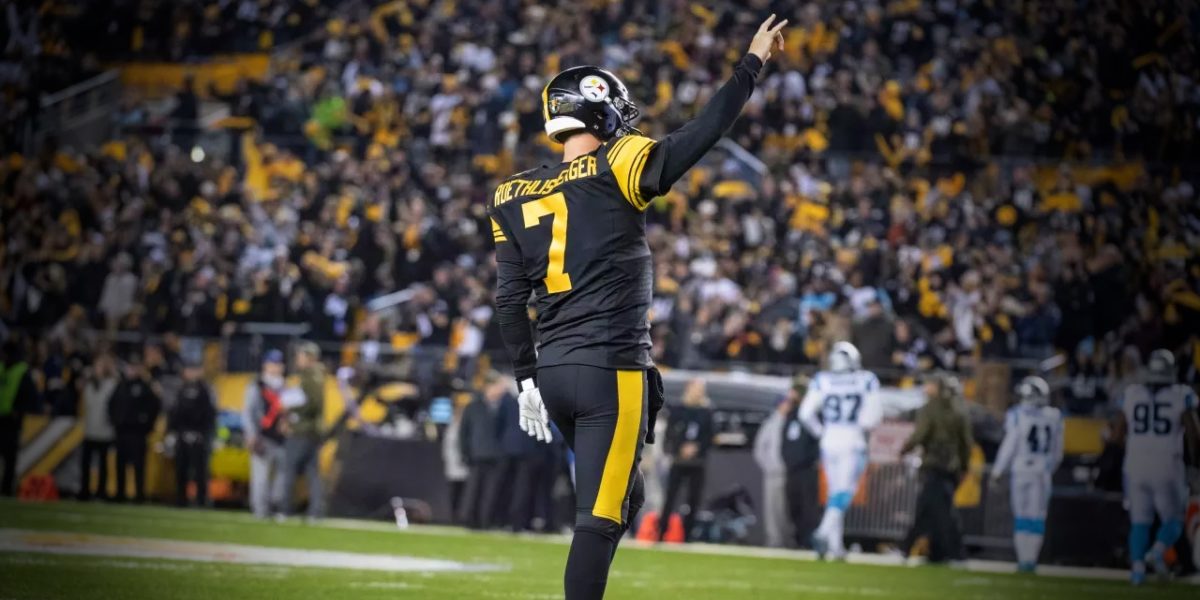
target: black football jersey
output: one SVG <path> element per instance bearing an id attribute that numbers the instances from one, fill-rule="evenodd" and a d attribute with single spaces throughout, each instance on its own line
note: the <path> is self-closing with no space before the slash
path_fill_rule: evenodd
<path id="1" fill-rule="evenodd" d="M 513 176 L 499 185 L 488 205 L 496 248 L 497 275 L 496 320 L 518 379 L 534 377 L 538 366 L 573 364 L 619 369 L 637 369 L 652 366 L 648 320 L 652 291 L 652 266 L 643 213 L 651 199 L 667 190 L 710 149 L 731 126 L 752 93 L 763 62 L 749 53 L 735 65 L 732 75 L 692 120 L 658 141 L 639 135 L 626 135 L 603 143 L 596 151 L 554 166 L 544 166 Z M 540 342 L 535 352 L 526 306 L 532 295 Z"/>
<path id="2" fill-rule="evenodd" d="M 652 297 L 652 262 L 646 238 L 644 210 L 658 190 L 643 187 L 642 180 L 653 181 L 657 178 L 646 175 L 648 155 L 656 142 L 646 137 L 631 135 L 609 141 L 593 152 L 568 162 L 523 172 L 499 184 L 489 206 L 497 252 L 498 273 L 497 304 L 528 301 L 531 289 L 539 336 L 537 366 L 579 364 L 618 369 L 631 369 L 651 367 L 648 315 Z"/>

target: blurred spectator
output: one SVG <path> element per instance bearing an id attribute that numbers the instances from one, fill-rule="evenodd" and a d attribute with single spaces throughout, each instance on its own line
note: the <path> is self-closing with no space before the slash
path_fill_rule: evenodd
<path id="1" fill-rule="evenodd" d="M 893 325 L 893 350 L 890 362 L 892 368 L 910 372 L 924 371 L 940 365 L 934 352 L 934 348 L 925 337 L 915 332 L 915 326 L 905 319 L 897 319 Z"/>
<path id="2" fill-rule="evenodd" d="M 554 437 L 550 443 L 539 442 L 519 428 L 519 407 L 515 397 L 510 394 L 504 396 L 500 410 L 502 451 L 505 458 L 505 480 L 509 485 L 511 496 L 509 502 L 500 502 L 500 508 L 508 507 L 507 520 L 512 531 L 517 532 L 544 529 L 552 517 L 552 489 L 558 473 L 558 466 L 561 455 L 559 447 L 563 445 L 561 435 L 556 429 L 552 429 Z M 535 518 L 541 527 L 534 528 Z"/>
<path id="3" fill-rule="evenodd" d="M 451 506 L 451 518 L 457 521 L 462 509 L 463 492 L 470 472 L 464 458 L 463 449 L 461 441 L 461 426 L 465 405 L 455 403 L 451 422 L 447 426 L 441 438 L 444 473 L 449 486 Z"/>
<path id="4" fill-rule="evenodd" d="M 24 356 L 26 353 L 18 341 L 11 339 L 0 345 L 0 460 L 4 463 L 3 479 L 0 479 L 0 495 L 13 496 L 15 489 L 18 457 L 20 446 L 22 424 L 25 414 L 37 411 L 40 402 L 36 384 L 33 379 L 29 363 Z"/>
<path id="5" fill-rule="evenodd" d="M 180 507 L 189 505 L 188 484 L 195 485 L 195 501 L 197 506 L 206 507 L 208 502 L 209 459 L 215 431 L 217 414 L 215 398 L 208 384 L 203 379 L 203 368 L 199 365 L 191 364 L 184 367 L 182 385 L 168 415 L 168 434 L 174 439 L 176 488 L 176 502 Z"/>
<path id="6" fill-rule="evenodd" d="M 807 376 L 799 375 L 794 380 L 786 402 L 792 409 L 783 415 L 781 449 L 786 474 L 786 490 L 787 508 L 796 547 L 807 548 L 811 543 L 811 536 L 821 518 L 823 511 L 820 503 L 818 466 L 820 457 L 819 438 L 813 436 L 800 420 L 798 407 L 808 388 L 809 380 Z"/>
<path id="7" fill-rule="evenodd" d="M 38 343 L 38 357 L 40 364 L 40 378 L 43 400 L 51 415 L 60 416 L 74 416 L 78 408 L 78 386 L 75 379 L 81 370 L 79 362 L 68 355 L 61 340 L 43 340 Z"/>
<path id="8" fill-rule="evenodd" d="M 660 512 L 660 525 L 659 540 L 666 532 L 666 526 L 682 488 L 686 485 L 687 491 L 684 501 L 689 510 L 683 515 L 685 536 L 690 536 L 696 513 L 700 510 L 707 469 L 707 456 L 714 442 L 715 430 L 711 405 L 706 393 L 706 385 L 704 379 L 696 378 L 688 382 L 682 397 L 682 405 L 671 408 L 668 414 L 668 427 L 665 442 L 666 448 L 671 457 L 671 462 L 663 507 Z"/>
<path id="9" fill-rule="evenodd" d="M 892 365 L 892 356 L 897 345 L 892 318 L 885 312 L 884 306 L 876 294 L 865 301 L 861 317 L 852 324 L 851 342 L 862 351 L 862 366 L 870 371 L 888 370 Z M 869 292 L 874 295 L 874 289 Z"/>
<path id="10" fill-rule="evenodd" d="M 78 499 L 86 501 L 93 496 L 108 500 L 108 464 L 116 434 L 110 418 L 110 404 L 121 381 L 114 359 L 109 353 L 97 355 L 83 377 L 83 418 L 84 439 L 81 450 L 81 479 Z M 91 478 L 93 462 L 98 463 L 98 479 L 93 487 Z"/>
<path id="11" fill-rule="evenodd" d="M 138 356 L 134 356 L 126 363 L 121 381 L 114 392 L 109 405 L 109 418 L 115 430 L 116 436 L 117 500 L 128 501 L 127 474 L 131 467 L 134 473 L 134 500 L 139 503 L 145 501 L 145 469 L 148 438 L 154 427 L 162 407 L 162 390 L 158 382 L 153 380 Z"/>
<path id="12" fill-rule="evenodd" d="M 459 520 L 463 525 L 474 528 L 488 528 L 496 524 L 493 519 L 497 508 L 503 483 L 504 472 L 503 449 L 501 440 L 503 423 L 501 413 L 505 398 L 511 396 L 510 381 L 499 373 L 489 372 L 486 376 L 482 393 L 468 404 L 463 413 L 459 433 L 461 454 L 470 471 L 464 490 Z"/>
<path id="13" fill-rule="evenodd" d="M 908 454 L 918 448 L 922 449 L 921 466 L 922 487 L 918 497 L 914 522 L 901 544 L 900 551 L 907 557 L 919 536 L 927 536 L 929 543 L 929 560 L 934 563 L 965 559 L 961 530 L 953 502 L 954 493 L 967 472 L 973 442 L 970 422 L 962 406 L 961 391 L 957 380 L 947 375 L 940 375 L 924 386 L 928 401 L 918 414 L 916 428 L 901 450 L 901 454 Z"/>
<path id="14" fill-rule="evenodd" d="M 283 403 L 285 361 L 283 353 L 275 348 L 265 353 L 260 374 L 247 387 L 243 402 L 242 422 L 247 448 L 250 454 L 250 472 L 249 497 L 252 513 L 259 518 L 266 518 L 275 510 L 283 511 L 282 501 L 286 491 L 282 488 L 285 465 L 284 440 L 285 410 Z"/>
<path id="15" fill-rule="evenodd" d="M 1069 368 L 1069 384 L 1066 390 L 1067 398 L 1067 411 L 1074 414 L 1091 415 L 1107 404 L 1107 393 L 1103 386 L 1105 377 L 1102 365 L 1098 364 L 1097 357 L 1094 351 L 1094 344 L 1090 339 L 1083 342 L 1068 364 Z"/>
<path id="16" fill-rule="evenodd" d="M 791 392 L 781 399 L 776 408 L 759 427 L 754 442 L 753 450 L 755 461 L 763 473 L 763 484 L 762 521 L 767 546 L 777 548 L 785 546 L 790 523 L 788 515 L 787 496 L 787 468 L 784 462 L 783 451 L 784 429 L 789 416 L 796 411 L 796 404 Z"/>
<path id="17" fill-rule="evenodd" d="M 312 342 L 301 342 L 297 348 L 295 359 L 296 370 L 299 377 L 299 390 L 303 397 L 298 406 L 288 407 L 284 445 L 285 467 L 281 483 L 285 498 L 286 514 L 290 516 L 296 513 L 295 483 L 297 476 L 303 474 L 308 488 L 308 500 L 307 515 L 308 519 L 318 519 L 324 515 L 324 488 L 319 466 L 320 451 L 325 440 L 322 422 L 325 404 L 325 370 L 321 358 L 319 346 Z"/>
<path id="18" fill-rule="evenodd" d="M 173 138 L 173 142 L 183 149 L 189 150 L 193 147 L 199 126 L 198 119 L 200 115 L 200 100 L 196 92 L 194 78 L 189 75 L 184 78 L 180 91 L 176 93 L 170 115 Z"/>
<path id="19" fill-rule="evenodd" d="M 122 253 L 113 260 L 112 270 L 105 279 L 99 300 L 98 308 L 104 316 L 107 330 L 117 330 L 123 321 L 134 309 L 134 303 L 139 284 L 137 275 L 131 271 L 131 259 L 129 255 Z"/>
<path id="20" fill-rule="evenodd" d="M 1096 489 L 1109 492 L 1122 493 L 1125 488 L 1125 470 L 1124 466 L 1127 423 L 1121 412 L 1113 410 L 1107 417 L 1106 425 L 1101 434 L 1103 445 L 1102 451 L 1096 462 L 1096 474 L 1093 483 Z"/>

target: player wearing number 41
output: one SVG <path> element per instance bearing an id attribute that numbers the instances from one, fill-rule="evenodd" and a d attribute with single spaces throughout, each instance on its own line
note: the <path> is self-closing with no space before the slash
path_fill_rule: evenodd
<path id="1" fill-rule="evenodd" d="M 1176 543 L 1182 532 L 1187 495 L 1184 455 L 1184 430 L 1189 428 L 1194 440 L 1200 431 L 1196 418 L 1197 396 L 1190 387 L 1177 383 L 1174 357 L 1168 350 L 1160 349 L 1151 353 L 1141 382 L 1131 384 L 1124 389 L 1120 399 L 1126 432 L 1126 451 L 1124 465 L 1125 492 L 1131 527 L 1128 541 L 1131 560 L 1131 580 L 1136 586 L 1145 580 L 1147 562 L 1163 577 L 1169 575 L 1163 554 Z M 1160 523 L 1154 544 L 1149 549 L 1151 529 L 1156 513 Z"/>
<path id="2" fill-rule="evenodd" d="M 843 539 L 844 515 L 854 496 L 867 460 L 867 434 L 881 419 L 880 383 L 875 374 L 861 369 L 861 357 L 856 347 L 847 342 L 837 342 L 833 346 L 828 358 L 827 370 L 818 372 L 812 379 L 799 409 L 800 420 L 820 441 L 821 459 L 828 490 L 825 514 L 812 539 L 814 548 L 823 559 L 827 555 L 835 559 L 844 558 L 846 552 Z"/>
<path id="3" fill-rule="evenodd" d="M 992 481 L 997 483 L 1006 471 L 1011 471 L 1010 486 L 1011 505 L 1014 519 L 1014 544 L 1018 560 L 1018 570 L 1032 573 L 1036 568 L 1044 534 L 1046 517 L 1052 486 L 1052 476 L 1061 462 L 1063 451 L 1063 423 L 1060 411 L 1049 405 L 1050 389 L 1046 381 L 1040 377 L 1031 376 L 1023 379 L 1015 390 L 1018 403 L 1007 412 L 1005 423 L 1005 435 L 992 469 Z"/>
<path id="4" fill-rule="evenodd" d="M 617 545 L 642 505 L 644 494 L 638 466 L 641 449 L 662 401 L 661 380 L 650 359 L 649 310 L 653 292 L 652 264 L 643 211 L 687 172 L 730 128 L 753 91 L 755 81 L 774 48 L 782 49 L 784 20 L 776 23 L 773 14 L 756 30 L 747 54 L 736 63 L 730 77 L 695 118 L 659 141 L 641 135 L 632 125 L 640 114 L 622 82 L 611 72 L 591 65 L 567 69 L 550 80 L 542 94 L 546 134 L 563 145 L 562 162 L 525 171 L 501 182 L 488 206 L 497 250 L 497 320 L 519 384 L 519 426 L 542 441 L 549 441 L 551 418 L 575 453 L 576 497 L 575 527 L 564 578 L 566 600 L 602 598 Z M 527 306 L 535 308 L 539 341 L 536 351 Z"/>

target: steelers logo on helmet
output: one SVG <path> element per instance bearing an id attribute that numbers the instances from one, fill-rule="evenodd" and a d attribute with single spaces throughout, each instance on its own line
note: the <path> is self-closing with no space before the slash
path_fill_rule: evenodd
<path id="1" fill-rule="evenodd" d="M 640 113 L 637 107 L 630 99 L 626 88 L 615 75 L 596 66 L 579 66 L 570 68 L 556 75 L 543 89 L 542 103 L 546 134 L 553 140 L 560 143 L 573 132 L 587 131 L 603 140 L 607 140 L 636 131 L 633 125 Z"/>
<path id="2" fill-rule="evenodd" d="M 601 77 L 594 75 L 583 77 L 579 84 L 580 94 L 586 99 L 593 102 L 600 102 L 604 100 L 609 96 L 610 90 L 609 84 Z"/>

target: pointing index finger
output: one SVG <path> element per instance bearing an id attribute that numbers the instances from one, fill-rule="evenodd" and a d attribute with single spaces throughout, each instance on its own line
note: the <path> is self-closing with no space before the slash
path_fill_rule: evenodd
<path id="1" fill-rule="evenodd" d="M 759 31 L 760 32 L 766 31 L 770 29 L 771 25 L 774 20 L 776 16 L 773 12 L 760 26 Z"/>

